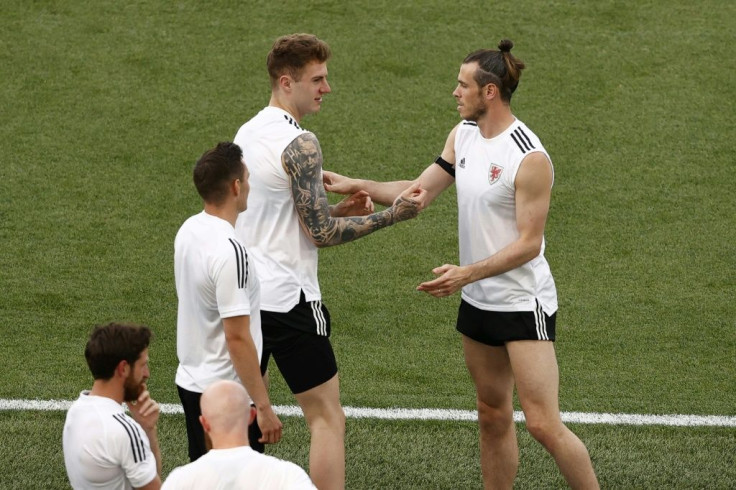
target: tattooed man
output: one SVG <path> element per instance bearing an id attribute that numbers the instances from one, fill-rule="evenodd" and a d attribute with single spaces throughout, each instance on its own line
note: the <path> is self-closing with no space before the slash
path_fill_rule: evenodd
<path id="1" fill-rule="evenodd" d="M 329 206 L 322 180 L 322 152 L 316 136 L 300 126 L 302 117 L 319 111 L 325 94 L 331 91 L 327 78 L 327 62 L 330 56 L 330 46 L 313 35 L 293 34 L 277 39 L 267 59 L 272 91 L 269 105 L 239 129 L 234 141 L 244 149 L 244 159 L 250 171 L 251 190 L 247 210 L 239 216 L 235 230 L 252 253 L 261 283 L 261 317 L 264 343 L 261 370 L 265 374 L 271 355 L 303 410 L 311 435 L 310 474 L 316 486 L 323 490 L 344 488 L 345 475 L 344 438 L 345 417 L 340 402 L 336 360 L 330 342 L 330 316 L 322 301 L 317 275 L 317 249 L 351 241 L 397 222 L 415 217 L 421 208 L 426 192 L 417 184 L 409 187 L 385 210 L 373 213 L 373 204 L 366 192 L 359 191 L 336 205 Z"/>

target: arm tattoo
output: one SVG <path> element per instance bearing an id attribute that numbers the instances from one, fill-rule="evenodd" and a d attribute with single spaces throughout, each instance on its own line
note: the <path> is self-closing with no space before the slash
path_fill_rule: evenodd
<path id="1" fill-rule="evenodd" d="M 304 230 L 318 247 L 330 246 L 348 242 L 400 221 L 414 217 L 417 213 L 416 206 L 406 199 L 401 199 L 402 205 L 395 205 L 382 211 L 365 216 L 338 218 L 331 217 L 327 198 L 322 179 L 322 155 L 319 143 L 314 134 L 306 133 L 299 136 L 287 146 L 282 155 L 282 165 L 290 178 L 292 195 L 299 219 Z"/>

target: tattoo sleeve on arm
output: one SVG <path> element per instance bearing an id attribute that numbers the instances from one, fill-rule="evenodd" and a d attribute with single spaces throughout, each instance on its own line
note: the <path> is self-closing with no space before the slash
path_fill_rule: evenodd
<path id="1" fill-rule="evenodd" d="M 314 134 L 306 133 L 299 136 L 287 146 L 282 155 L 282 164 L 290 179 L 292 196 L 303 229 L 318 247 L 332 246 L 351 241 L 397 222 L 416 216 L 416 210 L 413 214 L 407 206 L 392 206 L 382 211 L 365 216 L 338 218 L 331 217 L 326 193 L 322 180 L 322 155 L 319 143 Z"/>

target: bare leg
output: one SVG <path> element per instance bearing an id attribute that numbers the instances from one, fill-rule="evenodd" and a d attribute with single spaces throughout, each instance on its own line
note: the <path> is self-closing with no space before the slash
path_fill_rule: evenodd
<path id="1" fill-rule="evenodd" d="M 345 486 L 345 451 L 344 447 L 345 425 L 345 416 L 339 401 L 339 382 L 338 375 L 336 375 L 326 382 L 305 392 L 295 395 L 304 413 L 311 435 L 309 466 L 312 482 L 321 490 L 342 490 Z"/>
<path id="2" fill-rule="evenodd" d="M 463 336 L 463 346 L 466 364 L 476 387 L 480 435 L 481 467 L 485 489 L 511 489 L 518 470 L 518 446 L 513 418 L 513 405 L 512 401 L 514 380 L 508 355 L 504 347 L 492 347 Z"/>
<path id="3" fill-rule="evenodd" d="M 559 408 L 559 375 L 553 342 L 535 340 L 510 342 L 506 346 L 516 382 L 517 392 L 525 415 L 527 427 L 532 436 L 542 444 L 553 457 L 570 487 L 574 489 L 598 489 L 599 487 L 587 449 L 580 439 L 562 423 Z"/>

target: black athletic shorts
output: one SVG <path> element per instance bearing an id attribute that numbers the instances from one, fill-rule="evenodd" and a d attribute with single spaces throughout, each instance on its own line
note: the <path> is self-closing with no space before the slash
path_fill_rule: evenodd
<path id="1" fill-rule="evenodd" d="M 479 309 L 462 300 L 459 309 L 456 329 L 461 333 L 474 340 L 490 346 L 503 346 L 507 342 L 521 340 L 544 340 L 555 341 L 556 312 L 550 316 L 544 313 L 538 301 L 536 311 L 504 312 L 488 311 Z"/>
<path id="2" fill-rule="evenodd" d="M 298 304 L 286 314 L 261 310 L 261 324 L 263 336 L 263 349 L 261 365 L 261 371 L 265 374 L 270 357 L 273 357 L 284 379 L 292 392 L 298 394 L 313 388 L 329 380 L 337 374 L 337 362 L 329 338 L 331 328 L 329 311 L 320 301 L 307 302 L 302 293 Z"/>

